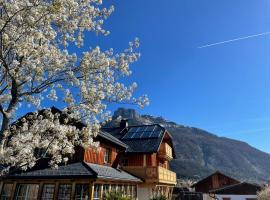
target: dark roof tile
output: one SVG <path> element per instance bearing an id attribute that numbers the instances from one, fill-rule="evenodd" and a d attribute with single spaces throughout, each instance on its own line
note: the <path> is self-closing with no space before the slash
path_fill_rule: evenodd
<path id="1" fill-rule="evenodd" d="M 87 163 L 88 166 L 97 174 L 97 178 L 104 179 L 114 180 L 129 181 L 136 182 L 140 182 L 142 181 L 138 178 L 122 170 L 113 168 L 108 166 L 99 165 L 97 164 Z"/>
<path id="2" fill-rule="evenodd" d="M 209 191 L 210 193 L 221 194 L 226 194 L 243 195 L 256 195 L 259 190 L 260 192 L 261 188 L 261 187 L 257 185 L 244 182 L 240 183 L 238 183 L 236 184 L 230 185 L 220 188 Z"/>
<path id="3" fill-rule="evenodd" d="M 86 164 L 82 162 L 77 162 L 79 163 L 74 163 L 62 166 L 60 166 L 56 169 L 49 168 L 31 171 L 19 173 L 12 174 L 7 177 L 9 179 L 15 178 L 26 179 L 35 179 L 39 178 L 43 179 L 58 178 L 63 178 L 63 179 L 79 177 L 82 178 L 94 178 L 96 175 L 91 169 L 90 170 Z"/>

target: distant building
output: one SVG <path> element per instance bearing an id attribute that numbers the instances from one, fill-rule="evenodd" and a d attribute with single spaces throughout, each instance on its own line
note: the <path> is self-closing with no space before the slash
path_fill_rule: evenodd
<path id="1" fill-rule="evenodd" d="M 257 194 L 261 189 L 261 187 L 257 185 L 248 183 L 242 183 L 239 181 L 226 175 L 222 174 L 222 173 L 217 171 L 213 174 L 201 180 L 192 186 L 195 188 L 195 192 L 201 192 L 203 195 L 203 200 L 256 200 Z"/>
<path id="2" fill-rule="evenodd" d="M 225 187 L 213 190 L 210 191 L 211 196 L 214 196 L 214 199 L 221 200 L 256 200 L 257 198 L 257 194 L 261 189 L 261 187 L 257 185 L 243 182 L 237 184 L 226 186 Z"/>

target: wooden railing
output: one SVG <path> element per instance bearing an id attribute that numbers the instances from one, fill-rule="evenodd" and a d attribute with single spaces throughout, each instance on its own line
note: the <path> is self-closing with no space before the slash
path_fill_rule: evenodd
<path id="1" fill-rule="evenodd" d="M 176 173 L 167 169 L 166 169 L 162 167 L 158 167 L 158 178 L 160 182 L 173 183 L 173 184 L 176 183 Z"/>
<path id="2" fill-rule="evenodd" d="M 160 149 L 158 153 L 159 157 L 162 158 L 169 160 L 171 160 L 173 158 L 172 153 L 172 148 L 169 144 L 165 143 L 162 143 L 160 147 Z"/>
<path id="3" fill-rule="evenodd" d="M 159 166 L 157 167 L 149 167 L 131 166 L 125 166 L 123 169 L 128 172 L 134 175 L 143 179 L 147 182 L 165 183 L 168 184 L 176 184 L 176 173 L 174 172 Z"/>

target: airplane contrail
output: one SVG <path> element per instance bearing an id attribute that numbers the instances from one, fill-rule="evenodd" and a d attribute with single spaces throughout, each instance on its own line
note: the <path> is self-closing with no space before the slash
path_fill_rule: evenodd
<path id="1" fill-rule="evenodd" d="M 270 32 L 266 32 L 262 33 L 253 35 L 245 36 L 246 37 L 241 37 L 233 39 L 220 42 L 209 44 L 197 47 L 200 48 L 205 48 L 209 47 L 223 44 L 228 43 L 234 42 L 236 41 L 243 40 L 255 37 L 266 35 L 270 34 Z"/>

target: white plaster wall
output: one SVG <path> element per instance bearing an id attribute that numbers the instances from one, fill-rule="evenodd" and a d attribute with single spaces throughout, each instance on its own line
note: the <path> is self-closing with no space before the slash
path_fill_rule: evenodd
<path id="1" fill-rule="evenodd" d="M 203 200 L 214 200 L 208 195 L 210 194 L 203 194 Z"/>
<path id="2" fill-rule="evenodd" d="M 223 200 L 223 198 L 230 198 L 232 200 L 246 200 L 248 198 L 252 198 L 256 199 L 258 197 L 255 195 L 217 195 L 215 196 L 219 199 L 217 200 Z"/>
<path id="3" fill-rule="evenodd" d="M 146 185 L 139 185 L 138 188 L 138 200 L 149 200 L 150 198 L 151 193 L 149 192 L 151 192 L 150 188 L 151 190 L 151 187 Z"/>

